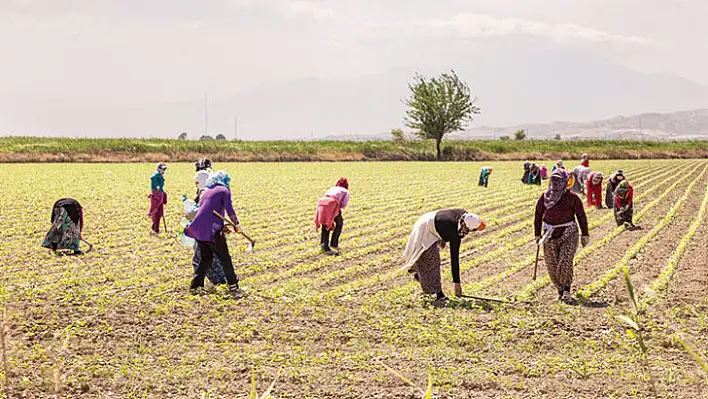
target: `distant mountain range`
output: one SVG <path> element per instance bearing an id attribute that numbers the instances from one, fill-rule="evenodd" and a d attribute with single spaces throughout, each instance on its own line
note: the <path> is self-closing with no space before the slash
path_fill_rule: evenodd
<path id="1" fill-rule="evenodd" d="M 461 54 L 454 65 L 440 65 L 436 70 L 421 70 L 427 76 L 452 67 L 469 84 L 482 111 L 469 131 L 459 137 L 493 137 L 507 134 L 517 128 L 526 128 L 533 137 L 551 137 L 558 133 L 563 137 L 609 137 L 639 133 L 653 137 L 705 137 L 708 130 L 704 108 L 708 107 L 708 87 L 673 75 L 641 73 L 597 57 L 558 51 L 492 51 Z M 249 140 L 278 139 L 306 139 L 332 137 L 379 136 L 403 125 L 402 119 L 405 109 L 402 99 L 408 95 L 408 83 L 416 71 L 411 67 L 401 67 L 379 74 L 342 79 L 323 79 L 311 78 L 262 84 L 226 99 L 215 99 L 209 103 L 209 133 L 213 135 L 221 132 L 231 139 L 234 135 L 234 118 L 238 118 L 238 138 Z M 140 107 L 130 104 L 86 103 L 0 96 L 0 133 L 81 136 L 142 137 L 175 137 L 184 130 L 193 139 L 204 133 L 204 103 L 200 101 Z M 636 117 L 608 117 L 641 114 L 642 118 Z M 490 128 L 477 126 L 512 126 L 508 128 Z M 569 122 L 543 123 L 560 120 Z"/>
<path id="2" fill-rule="evenodd" d="M 453 139 L 498 139 L 503 136 L 513 137 L 516 131 L 524 129 L 529 137 L 533 139 L 552 139 L 559 135 L 561 139 L 567 140 L 586 139 L 622 139 L 645 140 L 692 140 L 697 139 L 708 140 L 708 109 L 693 110 L 668 113 L 647 113 L 629 116 L 621 116 L 589 122 L 558 122 L 534 124 L 524 124 L 506 127 L 475 127 L 465 131 L 453 133 L 446 137 Z M 387 140 L 391 139 L 390 132 L 373 135 L 339 135 L 325 137 L 330 140 Z"/>

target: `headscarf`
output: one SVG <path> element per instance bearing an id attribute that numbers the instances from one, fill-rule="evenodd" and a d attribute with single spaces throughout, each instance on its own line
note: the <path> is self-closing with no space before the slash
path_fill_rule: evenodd
<path id="1" fill-rule="evenodd" d="M 593 185 L 597 185 L 602 184 L 603 179 L 604 177 L 602 173 L 601 172 L 597 172 L 593 175 L 592 182 Z"/>
<path id="2" fill-rule="evenodd" d="M 203 158 L 196 162 L 195 163 L 195 168 L 197 172 L 203 170 L 211 169 L 212 167 L 212 163 L 210 159 L 208 158 Z"/>
<path id="3" fill-rule="evenodd" d="M 167 168 L 166 164 L 162 162 L 161 162 L 157 164 L 156 168 L 156 172 L 160 174 L 160 175 L 164 175 L 165 172 Z"/>
<path id="4" fill-rule="evenodd" d="M 556 164 L 556 166 L 559 168 L 563 168 L 564 170 L 564 165 L 562 160 L 559 160 Z"/>
<path id="5" fill-rule="evenodd" d="M 542 169 L 547 167 L 546 166 L 545 164 L 541 164 L 540 166 Z"/>
<path id="6" fill-rule="evenodd" d="M 568 178 L 567 189 L 571 189 L 575 184 L 576 177 L 575 172 L 571 170 L 567 172 L 568 176 Z"/>
<path id="7" fill-rule="evenodd" d="M 617 172 L 612 175 L 610 180 L 613 184 L 617 184 L 619 181 L 624 180 L 625 177 L 622 170 L 617 170 Z M 620 178 L 621 176 L 621 180 Z"/>
<path id="8" fill-rule="evenodd" d="M 632 187 L 627 180 L 624 180 L 620 182 L 615 191 L 615 196 L 619 198 L 624 199 L 626 198 L 628 193 L 631 191 Z"/>
<path id="9" fill-rule="evenodd" d="M 550 180 L 549 187 L 544 194 L 544 205 L 546 210 L 553 208 L 560 200 L 567 190 L 568 180 L 568 175 L 566 171 L 558 167 L 551 175 Z"/>
<path id="10" fill-rule="evenodd" d="M 342 187 L 348 190 L 349 185 L 348 184 L 348 180 L 344 177 L 343 177 L 339 179 L 336 184 L 337 187 Z"/>
<path id="11" fill-rule="evenodd" d="M 227 172 L 222 170 L 223 171 L 218 171 L 212 174 L 207 180 L 205 184 L 207 188 L 213 188 L 217 186 L 223 186 L 230 189 L 230 177 Z"/>
<path id="12" fill-rule="evenodd" d="M 204 170 L 200 170 L 196 173 L 195 177 L 195 181 L 198 183 L 198 188 L 201 189 L 205 189 L 207 181 L 211 175 L 208 171 Z"/>
<path id="13" fill-rule="evenodd" d="M 458 224 L 458 231 L 463 223 L 467 229 L 471 231 L 477 229 L 477 231 L 483 230 L 486 226 L 486 222 L 479 216 L 473 213 L 466 213 L 462 215 Z"/>

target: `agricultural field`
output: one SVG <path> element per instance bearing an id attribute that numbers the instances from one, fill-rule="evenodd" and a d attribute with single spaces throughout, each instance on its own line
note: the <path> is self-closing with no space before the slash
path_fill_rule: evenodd
<path id="1" fill-rule="evenodd" d="M 531 279 L 536 252 L 531 225 L 535 202 L 544 188 L 521 185 L 521 162 L 490 162 L 494 169 L 488 189 L 476 186 L 481 163 L 214 163 L 231 174 L 234 205 L 245 231 L 258 242 L 254 251 L 246 252 L 246 241 L 234 235 L 228 239 L 241 284 L 251 295 L 242 301 L 227 300 L 220 287 L 204 297 L 188 295 L 192 252 L 174 238 L 182 213 L 181 194 L 194 195 L 193 163 L 170 163 L 166 176 L 168 234 L 151 237 L 147 198 L 153 164 L 4 164 L 0 169 L 0 269 L 5 361 L 0 380 L 4 398 L 249 398 L 253 380 L 259 394 L 273 382 L 273 398 L 424 398 L 430 380 L 434 398 L 706 397 L 708 378 L 699 361 L 708 357 L 708 160 L 593 161 L 590 166 L 607 174 L 622 168 L 635 188 L 635 223 L 643 228 L 632 232 L 616 227 L 611 210 L 587 209 L 592 242 L 577 252 L 573 290 L 579 306 L 558 303 L 541 259 L 537 281 Z M 487 230 L 469 235 L 462 244 L 461 269 L 464 293 L 520 301 L 510 304 L 454 299 L 447 309 L 434 309 L 407 273 L 398 271 L 407 237 L 417 217 L 427 211 L 459 206 L 486 218 Z M 56 257 L 41 247 L 55 199 L 73 196 L 85 206 L 84 238 L 94 244 L 93 252 L 81 257 Z M 345 215 L 341 257 L 321 257 L 313 221 L 316 201 L 341 175 L 349 178 L 351 199 Z M 442 250 L 444 290 L 452 292 L 448 252 Z M 625 271 L 634 293 L 630 296 Z"/>

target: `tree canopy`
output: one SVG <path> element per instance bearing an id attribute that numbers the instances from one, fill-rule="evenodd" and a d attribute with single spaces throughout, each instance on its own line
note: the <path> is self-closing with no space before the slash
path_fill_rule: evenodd
<path id="1" fill-rule="evenodd" d="M 418 137 L 435 140 L 437 160 L 441 160 L 441 141 L 446 134 L 463 130 L 473 119 L 473 114 L 479 114 L 480 110 L 475 104 L 476 99 L 471 98 L 469 86 L 458 77 L 453 70 L 429 79 L 417 73 L 409 86 L 412 95 L 403 102 L 408 106 L 404 120 L 406 126 L 417 131 Z"/>

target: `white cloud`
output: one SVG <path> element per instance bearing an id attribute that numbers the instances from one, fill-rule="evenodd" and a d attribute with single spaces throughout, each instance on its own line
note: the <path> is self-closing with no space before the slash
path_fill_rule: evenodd
<path id="1" fill-rule="evenodd" d="M 429 34 L 462 36 L 469 37 L 531 36 L 550 40 L 561 43 L 587 42 L 594 43 L 617 43 L 644 44 L 653 43 L 652 39 L 636 36 L 627 36 L 614 34 L 587 27 L 569 23 L 559 24 L 550 24 L 515 18 L 497 18 L 487 15 L 467 13 L 463 13 L 447 19 L 438 18 L 417 20 L 414 24 L 418 28 Z"/>

